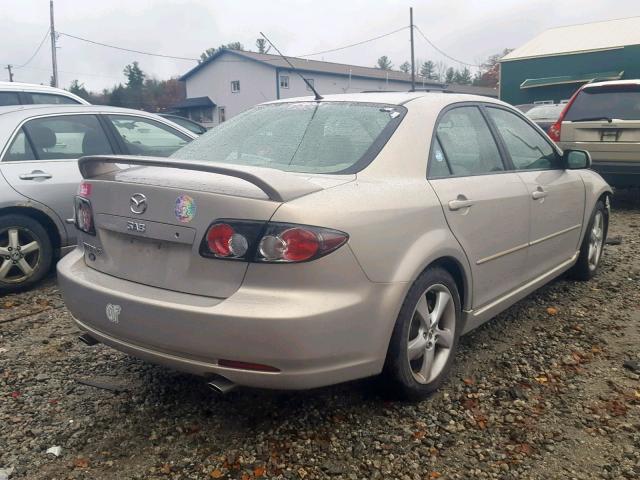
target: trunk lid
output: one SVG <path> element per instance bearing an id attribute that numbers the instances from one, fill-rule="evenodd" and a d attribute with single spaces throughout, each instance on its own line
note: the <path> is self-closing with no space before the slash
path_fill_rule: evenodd
<path id="1" fill-rule="evenodd" d="M 195 167 L 191 162 L 155 160 L 94 157 L 80 159 L 80 167 L 91 190 L 86 197 L 91 201 L 97 236 L 83 234 L 82 240 L 85 244 L 85 261 L 89 267 L 112 276 L 155 287 L 192 294 L 220 298 L 225 298 L 233 294 L 242 283 L 248 264 L 244 262 L 205 258 L 199 254 L 200 245 L 210 224 L 217 219 L 226 218 L 268 221 L 280 205 L 284 201 L 350 181 L 349 176 L 319 176 L 315 178 L 265 169 L 236 169 L 224 167 L 226 174 L 214 173 L 217 167 L 209 165 Z M 148 165 L 124 169 L 115 160 L 126 163 Z M 247 180 L 239 177 L 260 174 L 262 178 Z"/>

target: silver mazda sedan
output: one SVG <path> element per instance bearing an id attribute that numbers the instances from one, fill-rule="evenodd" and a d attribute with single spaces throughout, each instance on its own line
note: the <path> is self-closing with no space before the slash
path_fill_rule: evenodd
<path id="1" fill-rule="evenodd" d="M 381 374 L 402 397 L 419 398 L 441 386 L 451 368 L 459 337 L 567 270 L 576 279 L 587 280 L 597 271 L 607 230 L 611 189 L 590 167 L 590 156 L 584 151 L 561 151 L 534 124 L 511 106 L 483 97 L 438 93 L 371 93 L 283 100 L 260 105 L 211 130 L 166 159 L 101 156 L 80 159 L 80 169 L 84 178 L 74 203 L 80 245 L 58 264 L 59 279 L 67 304 L 88 344 L 100 342 L 135 356 L 206 377 L 211 387 L 224 392 L 238 385 L 283 389 L 305 389 Z"/>

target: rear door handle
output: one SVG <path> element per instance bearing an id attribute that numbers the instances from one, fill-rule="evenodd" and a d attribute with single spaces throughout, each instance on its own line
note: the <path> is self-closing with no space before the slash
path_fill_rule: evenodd
<path id="1" fill-rule="evenodd" d="M 454 211 L 456 211 L 462 209 L 471 207 L 474 203 L 472 201 L 467 199 L 463 196 L 461 194 L 456 200 L 452 200 L 448 202 L 448 206 L 449 210 Z"/>
<path id="2" fill-rule="evenodd" d="M 531 197 L 535 200 L 541 199 L 546 197 L 549 194 L 542 187 L 538 186 L 536 190 L 532 192 Z"/>
<path id="3" fill-rule="evenodd" d="M 29 173 L 19 175 L 19 178 L 22 180 L 49 179 L 52 178 L 52 175 L 46 172 L 38 170 L 35 170 Z"/>

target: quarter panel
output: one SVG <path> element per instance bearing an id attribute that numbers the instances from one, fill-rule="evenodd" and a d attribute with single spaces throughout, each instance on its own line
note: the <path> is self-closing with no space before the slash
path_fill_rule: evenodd
<path id="1" fill-rule="evenodd" d="M 446 256 L 454 258 L 463 268 L 468 285 L 472 284 L 468 262 L 460 246 L 449 230 L 443 215 L 442 209 L 434 192 L 426 180 L 392 178 L 385 180 L 361 180 L 310 195 L 282 205 L 273 216 L 272 221 L 301 223 L 337 229 L 349 234 L 349 244 L 366 276 L 373 282 L 385 283 L 404 282 L 409 286 L 428 264 L 437 259 Z"/>

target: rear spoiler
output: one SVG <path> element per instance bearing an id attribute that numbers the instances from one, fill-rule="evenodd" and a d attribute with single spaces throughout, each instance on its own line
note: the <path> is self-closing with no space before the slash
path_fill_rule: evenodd
<path id="1" fill-rule="evenodd" d="M 224 165 L 213 163 L 152 157 L 122 156 L 87 156 L 79 159 L 78 164 L 83 178 L 87 179 L 123 170 L 117 164 L 173 168 L 211 173 L 239 178 L 253 184 L 264 192 L 271 201 L 284 202 L 322 190 L 323 188 L 297 175 L 274 169 L 259 167 L 249 167 L 234 165 Z"/>

